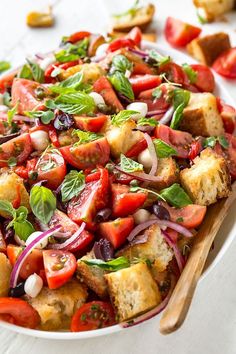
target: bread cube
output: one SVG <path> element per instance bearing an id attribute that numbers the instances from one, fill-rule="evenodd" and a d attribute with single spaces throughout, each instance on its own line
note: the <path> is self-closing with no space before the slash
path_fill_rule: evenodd
<path id="1" fill-rule="evenodd" d="M 215 20 L 215 18 L 228 12 L 234 8 L 235 2 L 234 0 L 193 0 L 194 4 L 201 12 L 200 14 L 203 13 L 203 17 L 209 22 L 211 22 Z"/>
<path id="2" fill-rule="evenodd" d="M 223 32 L 211 34 L 201 37 L 197 38 L 190 42 L 187 47 L 189 54 L 193 56 L 197 60 L 202 63 L 206 65 L 211 66 L 216 59 L 225 51 L 231 48 L 230 40 L 229 35 Z"/>
<path id="3" fill-rule="evenodd" d="M 66 79 L 80 71 L 83 72 L 83 82 L 86 83 L 93 83 L 98 79 L 106 73 L 104 71 L 98 64 L 94 63 L 89 63 L 87 64 L 77 65 L 69 68 L 66 70 L 64 70 L 59 74 L 59 78 L 61 81 Z"/>
<path id="4" fill-rule="evenodd" d="M 0 297 L 3 297 L 8 296 L 9 288 L 10 277 L 12 268 L 8 259 L 5 254 L 1 253 L 0 254 Z"/>
<path id="5" fill-rule="evenodd" d="M 77 270 L 79 278 L 91 289 L 96 293 L 99 297 L 104 298 L 108 295 L 107 286 L 104 276 L 107 272 L 96 266 L 91 266 L 84 263 L 83 260 L 90 260 L 94 258 L 95 258 L 93 251 L 92 251 L 77 261 Z"/>
<path id="6" fill-rule="evenodd" d="M 210 148 L 207 148 L 201 152 L 200 156 L 194 159 L 194 164 L 191 168 L 185 169 L 180 172 L 180 177 L 181 183 L 184 188 L 194 203 L 205 206 L 215 203 L 220 198 L 228 197 L 231 188 L 230 177 L 227 166 L 226 160 L 222 157 L 217 154 Z"/>
<path id="7" fill-rule="evenodd" d="M 117 312 L 119 322 L 125 321 L 137 316 L 149 310 L 158 305 L 161 301 L 161 296 L 158 287 L 151 274 L 146 263 L 139 263 L 130 267 L 105 275 L 108 285 L 108 289 L 111 300 Z"/>
<path id="8" fill-rule="evenodd" d="M 210 93 L 192 93 L 190 99 L 188 106 L 184 110 L 182 119 L 180 125 L 180 129 L 190 132 L 193 136 L 219 136 L 224 134 L 224 131 L 222 119 L 218 111 L 217 106 L 216 99 L 214 95 Z"/>
<path id="9" fill-rule="evenodd" d="M 154 182 L 150 184 L 152 187 L 158 190 L 168 187 L 179 180 L 179 171 L 177 165 L 175 161 L 172 157 L 167 157 L 169 158 L 162 158 L 158 159 L 158 165 L 156 175 L 162 178 L 163 179 L 158 182 Z"/>

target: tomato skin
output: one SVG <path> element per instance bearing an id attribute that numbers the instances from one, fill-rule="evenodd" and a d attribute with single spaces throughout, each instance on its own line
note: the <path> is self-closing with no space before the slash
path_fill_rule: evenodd
<path id="1" fill-rule="evenodd" d="M 101 301 L 93 301 L 88 303 L 87 303 L 80 307 L 75 313 L 72 318 L 70 330 L 73 332 L 77 332 L 84 331 L 93 330 L 110 326 L 114 325 L 116 323 L 115 318 L 115 314 L 113 309 L 110 303 L 105 302 Z"/>
<path id="2" fill-rule="evenodd" d="M 130 158 L 137 156 L 144 150 L 147 148 L 147 143 L 145 139 L 143 139 L 141 140 L 129 149 L 125 155 Z"/>
<path id="3" fill-rule="evenodd" d="M 8 163 L 7 162 L 9 158 L 14 157 L 16 158 L 17 162 L 17 164 L 22 164 L 28 157 L 33 150 L 31 142 L 30 134 L 26 133 L 25 133 L 4 143 L 0 145 L 1 149 L 0 156 L 0 167 L 7 167 Z"/>
<path id="4" fill-rule="evenodd" d="M 118 38 L 114 40 L 109 44 L 109 45 L 107 49 L 107 53 L 110 53 L 118 50 L 125 47 L 132 48 L 134 48 L 136 44 L 135 43 L 133 39 L 129 38 Z"/>
<path id="5" fill-rule="evenodd" d="M 104 76 L 102 76 L 95 82 L 93 86 L 93 90 L 98 93 L 102 96 L 106 104 L 114 108 L 116 112 L 120 112 L 119 111 L 124 109 L 123 106 L 119 100 L 111 84 L 108 79 Z"/>
<path id="6" fill-rule="evenodd" d="M 133 40 L 134 43 L 138 46 L 140 46 L 142 38 L 142 33 L 139 27 L 135 27 L 126 35 L 125 39 L 126 38 Z"/>
<path id="7" fill-rule="evenodd" d="M 24 327 L 33 329 L 37 327 L 40 323 L 40 317 L 37 311 L 27 302 L 21 299 L 17 298 L 6 297 L 6 298 L 2 297 L 1 299 L 0 297 L 0 316 L 3 315 L 9 315 L 12 317 L 1 317 L 4 319 L 9 321 L 10 318 L 10 323 Z"/>
<path id="8" fill-rule="evenodd" d="M 229 168 L 232 181 L 235 181 L 236 179 L 236 137 L 230 134 L 226 134 L 226 137 L 229 143 L 229 147 L 226 151 L 226 154 L 228 158 L 229 164 Z"/>
<path id="9" fill-rule="evenodd" d="M 100 171 L 99 171 L 89 174 L 85 177 L 85 181 L 86 183 L 93 182 L 99 180 L 101 175 Z"/>
<path id="10" fill-rule="evenodd" d="M 226 133 L 233 134 L 234 130 L 235 130 L 236 116 L 236 109 L 233 107 L 229 105 L 224 103 L 225 102 L 218 97 L 217 98 L 217 106 L 223 121 L 224 128 L 226 132 Z"/>
<path id="11" fill-rule="evenodd" d="M 72 61 L 64 63 L 56 62 L 48 66 L 46 70 L 45 71 L 44 75 L 45 83 L 55 83 L 56 81 L 56 79 L 51 76 L 52 72 L 54 71 L 55 67 L 58 67 L 64 70 L 68 69 L 69 68 L 77 65 L 81 63 L 81 60 L 74 60 L 76 61 Z"/>
<path id="12" fill-rule="evenodd" d="M 205 65 L 197 64 L 192 64 L 191 67 L 197 74 L 197 79 L 195 83 L 194 84 L 200 91 L 205 92 L 213 92 L 215 88 L 215 79 L 213 74 L 210 68 Z"/>
<path id="13" fill-rule="evenodd" d="M 189 152 L 188 157 L 190 160 L 194 160 L 199 154 L 202 150 L 203 148 L 201 143 L 200 140 L 196 140 L 191 143 Z"/>
<path id="14" fill-rule="evenodd" d="M 153 72 L 152 68 L 148 66 L 148 64 L 141 62 L 134 62 L 133 65 L 133 69 L 132 74 L 135 75 L 154 74 L 153 73 Z"/>
<path id="15" fill-rule="evenodd" d="M 94 168 L 98 165 L 105 165 L 109 161 L 110 151 L 110 147 L 106 138 L 102 138 L 85 144 L 83 144 L 76 146 L 67 146 L 60 148 L 60 151 L 66 161 L 73 166 L 79 169 Z"/>
<path id="16" fill-rule="evenodd" d="M 164 31 L 166 39 L 172 46 L 181 47 L 185 47 L 187 44 L 200 35 L 201 31 L 201 29 L 200 28 L 184 22 L 180 20 L 176 19 L 172 17 L 168 17 L 166 21 L 165 29 Z"/>
<path id="17" fill-rule="evenodd" d="M 80 130 L 95 132 L 99 132 L 107 121 L 108 120 L 108 116 L 103 114 L 98 114 L 98 115 L 94 117 L 84 116 L 74 116 L 75 123 L 77 128 L 82 129 Z"/>
<path id="18" fill-rule="evenodd" d="M 134 226 L 134 220 L 132 216 L 128 216 L 130 217 L 120 218 L 116 219 L 116 220 L 105 222 L 99 224 L 99 231 L 102 237 L 107 239 L 107 240 L 111 242 L 111 243 L 115 249 L 119 248 L 120 246 L 124 244 L 128 236 L 132 230 Z"/>
<path id="19" fill-rule="evenodd" d="M 75 43 L 83 39 L 91 36 L 91 33 L 86 31 L 78 31 L 80 32 L 76 32 L 72 34 L 71 34 L 67 40 L 67 42 L 74 43 Z"/>
<path id="20" fill-rule="evenodd" d="M 48 284 L 49 289 L 56 289 L 68 282 L 75 272 L 76 268 L 76 260 L 75 256 L 71 253 L 66 251 L 56 250 L 43 250 L 43 257 L 45 272 Z"/>
<path id="21" fill-rule="evenodd" d="M 189 81 L 187 75 L 184 71 L 181 66 L 175 63 L 171 62 L 170 62 L 160 66 L 158 72 L 160 74 L 166 74 L 168 80 L 175 83 L 184 85 L 185 84 L 189 84 Z"/>
<path id="22" fill-rule="evenodd" d="M 131 77 L 129 80 L 132 86 L 133 91 L 135 95 L 137 95 L 141 92 L 149 89 L 154 88 L 160 85 L 162 80 L 161 79 L 160 77 L 156 75 L 151 75 L 147 74 L 145 75 L 139 75 Z"/>
<path id="23" fill-rule="evenodd" d="M 0 79 L 0 93 L 2 93 L 3 94 L 7 89 L 8 88 L 12 87 L 13 81 L 16 76 L 18 72 L 18 68 L 17 70 L 12 71 L 9 73 L 1 76 Z"/>
<path id="24" fill-rule="evenodd" d="M 138 193 L 131 193 L 129 187 L 124 185 L 118 184 L 112 184 L 111 190 L 112 196 L 112 212 L 114 217 L 125 217 L 132 214 L 139 208 L 143 205 L 147 198 L 147 193 L 140 192 Z"/>
<path id="25" fill-rule="evenodd" d="M 235 79 L 236 77 L 236 47 L 234 48 L 232 48 L 222 53 L 215 61 L 212 66 L 212 67 L 218 74 L 230 79 Z"/>
<path id="26" fill-rule="evenodd" d="M 24 179 L 27 179 L 28 177 L 28 171 L 26 167 L 22 166 L 19 166 L 15 168 L 14 172 L 19 176 Z"/>

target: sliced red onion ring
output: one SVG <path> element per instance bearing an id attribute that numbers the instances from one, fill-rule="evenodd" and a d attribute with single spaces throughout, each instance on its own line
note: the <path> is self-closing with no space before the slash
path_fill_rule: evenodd
<path id="1" fill-rule="evenodd" d="M 34 123 L 34 119 L 26 116 L 20 115 L 14 115 L 13 120 L 14 121 L 22 121 L 27 122 Z M 9 119 L 8 118 L 7 113 L 1 112 L 0 113 L 0 119 L 5 120 Z"/>
<path id="2" fill-rule="evenodd" d="M 156 224 L 157 219 L 152 219 L 154 220 L 149 220 L 136 226 L 131 232 L 127 238 L 128 241 L 131 242 L 132 242 L 135 237 L 142 231 L 146 229 L 150 226 L 154 224 Z"/>
<path id="3" fill-rule="evenodd" d="M 26 258 L 37 245 L 45 239 L 46 239 L 51 236 L 61 228 L 61 225 L 58 225 L 53 228 L 45 232 L 44 232 L 33 240 L 22 252 L 17 259 L 17 260 L 13 268 L 10 279 L 10 287 L 12 288 L 16 287 L 19 274 L 22 266 Z"/>
<path id="4" fill-rule="evenodd" d="M 159 109 L 161 110 L 148 111 L 148 114 L 147 112 L 146 117 L 151 117 L 155 115 L 159 115 L 164 114 L 166 113 L 166 109 Z"/>
<path id="5" fill-rule="evenodd" d="M 157 172 L 158 160 L 156 152 L 155 147 L 151 138 L 146 132 L 144 135 L 144 137 L 147 143 L 149 152 L 152 160 L 152 165 L 151 169 L 149 173 L 150 176 L 155 176 L 156 172 Z"/>
<path id="6" fill-rule="evenodd" d="M 145 58 L 149 56 L 148 53 L 147 53 L 143 51 L 131 48 L 127 49 L 134 54 L 135 54 L 142 58 Z"/>
<path id="7" fill-rule="evenodd" d="M 156 127 L 146 125 L 144 126 L 140 125 L 137 125 L 137 130 L 142 131 L 140 132 L 144 132 L 151 133 L 155 128 Z"/>
<path id="8" fill-rule="evenodd" d="M 134 178 L 135 179 L 146 182 L 162 182 L 162 177 L 158 176 L 152 176 L 148 174 L 140 172 L 135 173 L 127 172 L 123 171 L 119 166 L 115 165 L 114 167 L 120 172 Z"/>
<path id="9" fill-rule="evenodd" d="M 64 242 L 60 244 L 57 244 L 59 243 L 49 245 L 48 248 L 52 249 L 61 250 L 68 248 L 68 247 L 73 245 L 77 240 L 80 235 L 84 230 L 85 229 L 86 223 L 83 222 L 80 227 L 74 234 L 73 236 L 72 236 Z"/>
<path id="10" fill-rule="evenodd" d="M 134 319 L 127 322 L 120 323 L 120 326 L 123 328 L 131 327 L 139 324 L 157 315 L 162 311 L 164 310 L 167 305 L 169 301 L 174 288 L 176 283 L 176 280 L 172 275 L 171 280 L 171 284 L 170 289 L 167 295 L 163 301 L 156 307 L 146 313 L 143 314 Z"/>
<path id="11" fill-rule="evenodd" d="M 180 272 L 181 274 L 185 265 L 185 261 L 176 243 L 174 242 L 173 241 L 166 231 L 164 231 L 162 230 L 163 237 L 164 237 L 169 246 L 173 249 L 178 266 Z"/>
<path id="12" fill-rule="evenodd" d="M 160 124 L 165 124 L 169 123 L 171 119 L 174 112 L 174 107 L 170 107 L 159 121 Z"/>

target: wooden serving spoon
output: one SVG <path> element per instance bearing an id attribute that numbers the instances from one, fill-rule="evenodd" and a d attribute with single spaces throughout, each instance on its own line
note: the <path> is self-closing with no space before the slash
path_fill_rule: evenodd
<path id="1" fill-rule="evenodd" d="M 178 329 L 182 324 L 187 316 L 188 310 L 191 304 L 195 289 L 202 272 L 209 252 L 215 237 L 229 209 L 236 197 L 236 182 L 234 182 L 232 186 L 232 191 L 227 199 L 223 199 L 208 208 L 207 214 L 201 227 L 199 230 L 186 265 L 178 281 L 167 306 L 160 321 L 160 332 L 163 334 L 168 334 Z"/>

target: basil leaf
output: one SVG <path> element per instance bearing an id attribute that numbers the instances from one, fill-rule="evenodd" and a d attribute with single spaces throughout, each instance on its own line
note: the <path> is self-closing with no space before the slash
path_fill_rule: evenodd
<path id="1" fill-rule="evenodd" d="M 229 147 L 229 143 L 227 139 L 223 136 L 219 136 L 218 139 L 219 142 L 222 147 L 226 149 Z"/>
<path id="2" fill-rule="evenodd" d="M 185 107 L 184 103 L 181 103 L 175 110 L 171 121 L 170 128 L 174 129 L 178 129 L 180 123 L 182 119 L 183 113 Z"/>
<path id="3" fill-rule="evenodd" d="M 3 104 L 9 107 L 10 107 L 11 99 L 11 98 L 10 94 L 6 91 L 5 93 L 4 91 L 3 98 Z"/>
<path id="4" fill-rule="evenodd" d="M 112 62 L 111 72 L 119 71 L 120 72 L 124 74 L 125 74 L 127 70 L 131 71 L 132 69 L 132 64 L 124 55 L 118 54 L 113 57 Z"/>
<path id="5" fill-rule="evenodd" d="M 45 104 L 45 107 L 49 108 L 47 109 L 52 109 L 53 110 L 57 108 L 57 107 L 54 101 L 50 99 L 49 99 L 47 100 L 46 100 L 44 104 Z"/>
<path id="6" fill-rule="evenodd" d="M 159 158 L 166 158 L 172 156 L 177 155 L 177 151 L 171 146 L 166 143 L 160 139 L 155 139 L 154 138 L 153 143 L 155 147 L 156 153 Z"/>
<path id="7" fill-rule="evenodd" d="M 52 191 L 47 188 L 43 186 L 33 186 L 30 193 L 30 205 L 33 212 L 36 217 L 45 224 L 47 224 L 50 220 L 53 214 L 56 209 L 56 198 L 52 192 Z"/>
<path id="8" fill-rule="evenodd" d="M 130 266 L 130 262 L 129 261 L 126 257 L 122 256 L 117 258 L 106 262 L 100 259 L 96 259 L 84 260 L 82 258 L 82 261 L 86 264 L 90 266 L 96 266 L 104 270 L 111 271 L 117 271 Z M 116 221 L 119 222 L 119 219 Z"/>
<path id="9" fill-rule="evenodd" d="M 173 91 L 173 104 L 175 109 L 181 105 L 182 104 L 183 104 L 185 108 L 188 104 L 190 99 L 190 92 L 188 90 L 184 90 L 180 88 L 178 88 Z"/>
<path id="10" fill-rule="evenodd" d="M 25 78 L 23 79 L 33 80 L 33 77 L 32 72 L 29 66 L 30 65 L 25 64 L 21 69 L 20 73 L 18 74 L 19 78 Z"/>
<path id="11" fill-rule="evenodd" d="M 7 116 L 7 121 L 10 126 L 12 123 L 12 121 L 14 117 L 17 112 L 18 107 L 19 103 L 19 101 L 18 100 L 14 107 L 12 107 L 9 111 L 8 109 Z"/>
<path id="12" fill-rule="evenodd" d="M 91 98 L 88 94 L 81 92 L 74 92 L 76 93 L 62 94 L 57 97 L 55 101 L 54 102 L 57 108 L 62 111 L 66 113 L 73 114 L 77 114 L 90 113 L 94 111 L 95 107 L 95 103 L 92 97 Z"/>
<path id="13" fill-rule="evenodd" d="M 171 205 L 177 208 L 179 208 L 192 204 L 192 202 L 189 196 L 179 184 L 176 183 L 172 185 L 171 186 L 160 191 L 160 195 Z"/>
<path id="14" fill-rule="evenodd" d="M 10 69 L 11 65 L 9 62 L 5 61 L 0 61 L 0 73 L 1 73 L 9 69 Z"/>
<path id="15" fill-rule="evenodd" d="M 109 79 L 116 91 L 120 92 L 122 94 L 126 97 L 130 99 L 130 100 L 134 100 L 134 95 L 132 87 L 129 81 L 125 76 L 124 74 L 118 71 L 113 74 L 113 75 L 109 77 Z"/>
<path id="16" fill-rule="evenodd" d="M 63 49 L 55 54 L 55 56 L 56 60 L 63 63 L 66 62 L 77 60 L 81 58 L 83 58 L 87 56 L 87 52 L 89 41 L 88 37 L 83 39 L 75 44 L 67 43 L 65 49 Z"/>
<path id="17" fill-rule="evenodd" d="M 14 218 L 16 214 L 15 210 L 10 202 L 6 200 L 0 200 L 0 210 L 6 213 L 12 217 Z"/>
<path id="18" fill-rule="evenodd" d="M 72 76 L 71 76 L 65 80 L 61 82 L 60 82 L 59 86 L 64 87 L 76 89 L 81 85 L 83 78 L 83 72 L 77 72 L 77 73 Z"/>
<path id="19" fill-rule="evenodd" d="M 79 194 L 85 187 L 85 177 L 82 171 L 79 172 L 75 170 L 71 170 L 65 177 L 65 178 L 62 184 L 61 189 L 62 200 L 63 202 L 68 201 Z"/>
<path id="20" fill-rule="evenodd" d="M 121 154 L 120 157 L 120 165 L 121 169 L 125 172 L 138 172 L 143 171 L 143 165 L 131 159 L 126 157 L 125 155 Z"/>
<path id="21" fill-rule="evenodd" d="M 83 131 L 78 129 L 74 129 L 72 133 L 72 136 L 75 136 L 79 138 L 79 142 L 77 142 L 73 145 L 79 145 L 87 143 L 92 141 L 97 140 L 103 137 L 103 135 L 94 133 L 95 132 Z"/>
<path id="22" fill-rule="evenodd" d="M 185 72 L 186 73 L 191 84 L 195 84 L 197 80 L 197 73 L 194 69 L 193 70 L 191 66 L 185 63 L 185 64 L 182 65 L 182 67 Z"/>
<path id="23" fill-rule="evenodd" d="M 31 70 L 32 74 L 34 80 L 40 83 L 43 83 L 44 81 L 44 72 L 37 63 L 34 63 L 30 61 L 27 59 L 28 64 Z"/>
<path id="24" fill-rule="evenodd" d="M 138 126 L 142 126 L 146 125 L 155 127 L 159 125 L 158 121 L 156 119 L 152 118 L 140 118 L 137 123 Z"/>
<path id="25" fill-rule="evenodd" d="M 129 110 L 125 110 L 121 111 L 117 114 L 112 116 L 112 120 L 111 121 L 112 125 L 120 127 L 118 126 L 120 126 L 127 121 L 131 119 L 133 115 L 138 113 L 137 111 Z"/>
<path id="26" fill-rule="evenodd" d="M 22 240 L 26 241 L 29 236 L 34 232 L 35 232 L 35 230 L 33 226 L 29 221 L 25 220 L 21 222 L 16 221 L 14 222 L 13 227 L 15 232 L 21 240 Z"/>
<path id="27" fill-rule="evenodd" d="M 158 53 L 154 50 L 150 50 L 149 53 L 148 52 L 150 58 L 156 61 L 156 64 L 152 65 L 155 66 L 159 66 L 169 63 L 171 60 L 172 59 L 168 56 L 163 56 Z"/>
<path id="28" fill-rule="evenodd" d="M 16 215 L 15 217 L 16 221 L 20 222 L 21 221 L 25 221 L 26 217 L 27 219 L 28 213 L 28 209 L 26 207 L 22 206 L 20 206 L 16 211 Z"/>
<path id="29" fill-rule="evenodd" d="M 13 157 L 10 157 L 7 161 L 7 163 L 9 167 L 13 167 L 17 165 L 17 159 L 16 158 L 12 156 Z"/>
<path id="30" fill-rule="evenodd" d="M 31 118 L 40 118 L 42 123 L 47 124 L 49 124 L 54 118 L 54 112 L 53 112 L 49 110 L 47 111 L 30 111 L 24 112 L 26 116 L 30 117 Z"/>
<path id="31" fill-rule="evenodd" d="M 162 199 L 160 200 L 166 201 L 161 195 L 153 190 L 145 188 L 144 188 L 137 186 L 131 186 L 130 188 L 130 192 L 134 192 L 141 191 L 149 193 L 154 195 L 158 198 L 156 199 Z"/>
<path id="32" fill-rule="evenodd" d="M 207 147 L 214 148 L 217 142 L 218 141 L 223 148 L 226 149 L 229 147 L 229 143 L 227 139 L 223 136 L 218 136 L 220 137 L 211 137 L 205 138 L 203 145 L 203 147 Z"/>
<path id="33" fill-rule="evenodd" d="M 152 93 L 152 96 L 157 99 L 161 97 L 163 93 L 160 87 L 158 87 L 154 89 Z"/>

